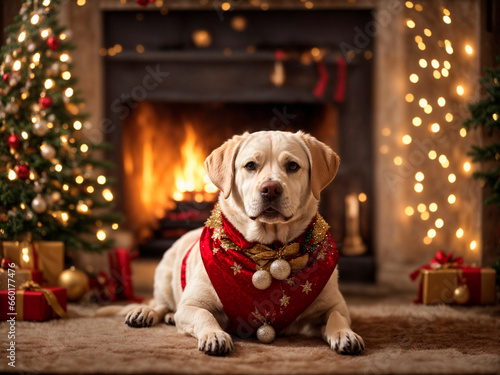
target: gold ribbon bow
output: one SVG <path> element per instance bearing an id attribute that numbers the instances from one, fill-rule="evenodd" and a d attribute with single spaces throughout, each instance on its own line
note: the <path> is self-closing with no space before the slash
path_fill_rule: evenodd
<path id="1" fill-rule="evenodd" d="M 45 298 L 48 303 L 59 317 L 64 318 L 68 317 L 66 312 L 59 303 L 54 293 L 50 290 L 42 287 L 37 283 L 33 281 L 28 281 L 21 285 L 21 290 L 16 293 L 16 304 L 17 320 L 24 320 L 23 312 L 24 308 L 24 295 L 25 291 L 38 291 L 42 292 Z"/>
<path id="2" fill-rule="evenodd" d="M 272 249 L 262 244 L 256 244 L 251 248 L 244 250 L 244 254 L 255 262 L 260 268 L 268 271 L 272 262 L 277 259 L 284 259 L 286 260 L 295 256 L 300 252 L 300 243 L 293 243 L 276 250 Z M 309 255 L 307 253 L 288 261 L 293 270 L 305 268 L 309 259 Z"/>

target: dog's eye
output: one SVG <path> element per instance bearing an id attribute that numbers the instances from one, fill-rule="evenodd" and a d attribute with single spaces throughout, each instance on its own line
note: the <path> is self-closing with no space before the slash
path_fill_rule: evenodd
<path id="1" fill-rule="evenodd" d="M 297 163 L 292 161 L 293 162 L 288 163 L 287 167 L 287 171 L 290 172 L 295 172 L 299 170 L 300 168 L 300 167 Z"/>
<path id="2" fill-rule="evenodd" d="M 255 171 L 256 169 L 256 163 L 251 161 L 252 162 L 248 162 L 245 166 L 245 170 L 246 169 L 249 171 Z"/>

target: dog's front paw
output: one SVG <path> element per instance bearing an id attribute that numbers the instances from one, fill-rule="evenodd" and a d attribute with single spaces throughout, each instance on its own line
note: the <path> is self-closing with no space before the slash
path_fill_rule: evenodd
<path id="1" fill-rule="evenodd" d="M 175 327 L 175 318 L 174 320 L 175 313 L 171 312 L 167 312 L 164 318 L 164 320 L 165 324 L 170 325 L 174 325 Z"/>
<path id="2" fill-rule="evenodd" d="M 151 308 L 143 306 L 145 307 L 139 307 L 135 309 L 128 313 L 125 319 L 125 323 L 129 326 L 134 328 L 149 327 L 157 323 L 157 312 Z"/>
<path id="3" fill-rule="evenodd" d="M 364 342 L 362 338 L 351 330 L 341 330 L 328 337 L 328 342 L 332 350 L 336 351 L 337 353 L 345 355 L 353 355 L 358 354 L 365 349 Z"/>
<path id="4" fill-rule="evenodd" d="M 206 354 L 211 355 L 226 355 L 232 352 L 234 348 L 232 340 L 228 333 L 221 331 L 213 332 L 207 333 L 201 336 L 198 341 L 198 349 Z"/>

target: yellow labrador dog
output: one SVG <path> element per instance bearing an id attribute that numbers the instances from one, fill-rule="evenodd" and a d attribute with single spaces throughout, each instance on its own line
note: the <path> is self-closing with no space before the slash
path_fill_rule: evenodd
<path id="1" fill-rule="evenodd" d="M 121 310 L 127 324 L 132 327 L 149 327 L 163 321 L 168 324 L 175 324 L 179 330 L 198 339 L 198 350 L 213 355 L 225 355 L 234 350 L 231 334 L 246 337 L 255 334 L 264 343 L 272 341 L 277 330 L 280 335 L 302 334 L 320 336 L 339 354 L 356 354 L 365 349 L 363 339 L 351 330 L 349 312 L 338 287 L 336 264 L 338 254 L 325 222 L 317 212 L 320 193 L 334 178 L 339 166 L 339 157 L 327 146 L 313 137 L 302 132 L 261 131 L 234 137 L 212 152 L 205 163 L 210 179 L 221 191 L 218 203 L 205 227 L 188 233 L 179 239 L 166 253 L 156 269 L 154 287 L 154 297 L 149 306 L 132 305 Z"/>

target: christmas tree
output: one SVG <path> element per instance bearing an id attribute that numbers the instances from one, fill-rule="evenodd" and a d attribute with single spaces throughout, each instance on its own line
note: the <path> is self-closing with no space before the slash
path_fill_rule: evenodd
<path id="1" fill-rule="evenodd" d="M 63 241 L 69 249 L 99 250 L 110 246 L 111 242 L 105 233 L 111 228 L 117 229 L 119 217 L 108 210 L 114 196 L 107 186 L 111 181 L 97 171 L 111 168 L 110 164 L 91 157 L 94 151 L 105 146 L 86 142 L 83 134 L 87 124 L 83 112 L 83 101 L 74 89 L 76 81 L 71 73 L 72 65 L 69 51 L 75 48 L 69 41 L 71 34 L 58 24 L 57 15 L 61 0 L 26 0 L 13 24 L 6 29 L 7 42 L 1 51 L 2 58 L 0 88 L 0 240 L 38 240 Z"/>
<path id="2" fill-rule="evenodd" d="M 472 151 L 468 154 L 473 157 L 473 162 L 479 162 L 483 164 L 482 170 L 474 173 L 473 177 L 481 179 L 485 182 L 485 187 L 489 187 L 491 192 L 489 196 L 485 199 L 485 204 L 495 204 L 500 206 L 500 145 L 498 132 L 500 129 L 500 68 L 485 68 L 485 76 L 479 80 L 486 92 L 486 97 L 479 101 L 470 105 L 469 108 L 471 114 L 471 118 L 467 119 L 464 124 L 468 130 L 472 128 L 482 128 L 485 134 L 492 140 L 485 145 L 472 145 Z M 500 64 L 500 57 L 496 59 Z"/>

